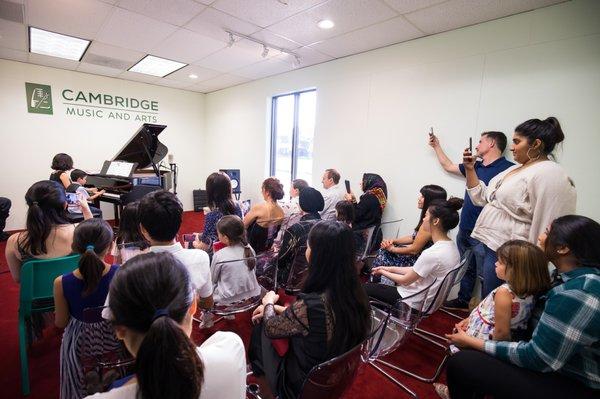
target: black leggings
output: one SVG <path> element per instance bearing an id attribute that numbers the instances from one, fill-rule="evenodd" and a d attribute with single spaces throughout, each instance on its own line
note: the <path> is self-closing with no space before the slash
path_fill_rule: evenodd
<path id="1" fill-rule="evenodd" d="M 394 305 L 401 298 L 396 287 L 382 284 L 372 283 L 365 283 L 364 287 L 369 297 L 376 299 L 389 304 Z"/>
<path id="2" fill-rule="evenodd" d="M 556 372 L 544 373 L 530 370 L 516 366 L 495 358 L 485 353 L 473 350 L 462 350 L 450 357 L 447 366 L 447 380 L 451 399 L 474 398 L 483 398 L 486 394 L 498 399 L 508 398 L 515 399 L 520 398 L 527 399 L 576 398 L 580 399 L 591 398 L 599 398 L 600 392 L 585 386 L 580 382 Z"/>

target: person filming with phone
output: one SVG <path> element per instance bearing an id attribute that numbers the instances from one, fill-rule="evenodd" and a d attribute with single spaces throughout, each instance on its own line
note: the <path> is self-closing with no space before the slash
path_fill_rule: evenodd
<path id="1" fill-rule="evenodd" d="M 469 248 L 474 254 L 469 263 L 467 271 L 462 280 L 458 297 L 443 304 L 448 308 L 462 310 L 467 310 L 477 278 L 477 266 L 481 267 L 483 260 L 483 248 L 479 241 L 470 237 L 482 207 L 473 204 L 466 191 L 456 241 L 461 257 Z M 488 184 L 493 177 L 514 165 L 503 156 L 507 143 L 506 135 L 498 131 L 486 131 L 481 134 L 479 142 L 475 148 L 475 156 L 480 159 L 474 163 L 474 170 L 477 176 L 484 184 Z M 441 166 L 449 173 L 460 176 L 466 176 L 465 168 L 462 163 L 458 164 L 454 163 L 447 157 L 440 144 L 438 137 L 431 130 L 429 134 L 429 144 L 434 150 Z M 470 148 L 472 145 L 471 138 L 469 140 Z"/>
<path id="2" fill-rule="evenodd" d="M 471 237 L 482 243 L 484 247 L 482 298 L 503 282 L 495 275 L 496 250 L 507 241 L 514 239 L 522 239 L 535 244 L 538 237 L 553 220 L 562 216 L 575 213 L 577 196 L 574 184 L 562 167 L 552 159 L 552 152 L 558 143 L 564 141 L 564 134 L 557 119 L 552 116 L 544 120 L 534 119 L 523 122 L 515 128 L 511 146 L 514 160 L 518 163 L 492 178 L 487 185 L 479 178 L 475 170 L 475 157 L 467 148 L 463 154 L 463 163 L 467 180 L 467 191 L 473 205 L 484 206 L 475 224 Z"/>

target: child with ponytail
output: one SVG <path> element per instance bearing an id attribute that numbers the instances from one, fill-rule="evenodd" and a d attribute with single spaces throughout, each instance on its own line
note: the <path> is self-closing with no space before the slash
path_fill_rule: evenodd
<path id="1" fill-rule="evenodd" d="M 189 399 L 236 399 L 245 398 L 246 386 L 246 367 L 244 346 L 239 336 L 231 332 L 216 332 L 198 348 L 190 338 L 193 316 L 197 309 L 196 298 L 189 274 L 185 266 L 168 252 L 141 254 L 129 260 L 111 283 L 109 304 L 116 333 L 136 360 L 136 374 L 122 386 L 93 396 L 93 398 L 120 399 L 164 399 L 168 398 Z"/>
<path id="2" fill-rule="evenodd" d="M 217 224 L 217 233 L 219 241 L 226 246 L 213 254 L 211 271 L 213 286 L 213 297 L 216 303 L 230 303 L 259 295 L 261 290 L 256 278 L 255 271 L 256 260 L 252 258 L 256 254 L 248 243 L 243 222 L 237 215 L 226 215 L 221 218 Z"/>
<path id="3" fill-rule="evenodd" d="M 58 328 L 65 328 L 61 346 L 60 373 L 61 377 L 60 394 L 61 399 L 81 398 L 87 394 L 83 368 L 79 361 L 82 354 L 95 352 L 99 349 L 104 351 L 117 350 L 119 346 L 110 323 L 102 319 L 99 314 L 94 320 L 84 319 L 84 309 L 102 306 L 106 299 L 110 283 L 117 270 L 117 265 L 110 265 L 104 261 L 105 256 L 111 251 L 113 240 L 113 231 L 109 224 L 101 219 L 89 219 L 77 225 L 74 232 L 72 246 L 73 253 L 81 254 L 78 268 L 72 272 L 56 278 L 54 282 L 55 323 Z"/>

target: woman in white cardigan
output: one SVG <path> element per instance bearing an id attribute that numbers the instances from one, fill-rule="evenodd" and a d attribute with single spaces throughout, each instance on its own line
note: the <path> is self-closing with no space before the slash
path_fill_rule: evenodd
<path id="1" fill-rule="evenodd" d="M 475 158 L 467 149 L 464 154 L 463 162 L 466 172 L 468 194 L 475 205 L 484 207 L 477 221 L 471 236 L 485 245 L 485 255 L 483 266 L 483 277 L 482 298 L 503 282 L 495 275 L 496 251 L 499 246 L 511 239 L 522 239 L 536 244 L 537 238 L 552 221 L 561 216 L 575 213 L 576 201 L 576 191 L 572 181 L 561 166 L 549 158 L 556 145 L 564 140 L 564 134 L 557 119 L 549 116 L 546 120 L 532 119 L 525 122 L 516 127 L 510 149 L 517 164 L 494 177 L 487 186 L 479 180 L 474 170 Z"/>

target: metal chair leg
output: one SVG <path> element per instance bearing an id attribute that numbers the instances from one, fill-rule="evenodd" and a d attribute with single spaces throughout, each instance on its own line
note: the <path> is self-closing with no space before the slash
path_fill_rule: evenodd
<path id="1" fill-rule="evenodd" d="M 430 338 L 432 337 L 441 341 L 445 343 L 446 341 L 446 337 L 418 328 L 414 328 L 416 329 L 412 333 L 430 342 L 435 344 L 440 347 L 447 350 L 447 346 L 436 341 L 434 341 Z M 425 337 L 427 336 L 431 337 L 429 338 Z"/>
<path id="2" fill-rule="evenodd" d="M 385 361 L 378 359 L 374 361 L 401 372 L 420 381 L 424 382 L 431 383 L 437 380 L 449 356 L 450 355 L 446 354 L 445 355 L 442 361 L 438 366 L 433 376 L 429 377 L 425 377 L 414 373 Z"/>
<path id="3" fill-rule="evenodd" d="M 439 310 L 453 317 L 461 320 L 465 318 L 465 316 L 461 316 L 446 309 L 442 308 L 439 309 Z"/>
<path id="4" fill-rule="evenodd" d="M 369 361 L 368 364 L 370 365 L 390 380 L 414 398 L 418 399 L 418 395 L 413 391 L 396 379 L 373 362 L 378 361 L 380 360 L 376 360 L 374 361 Z"/>

